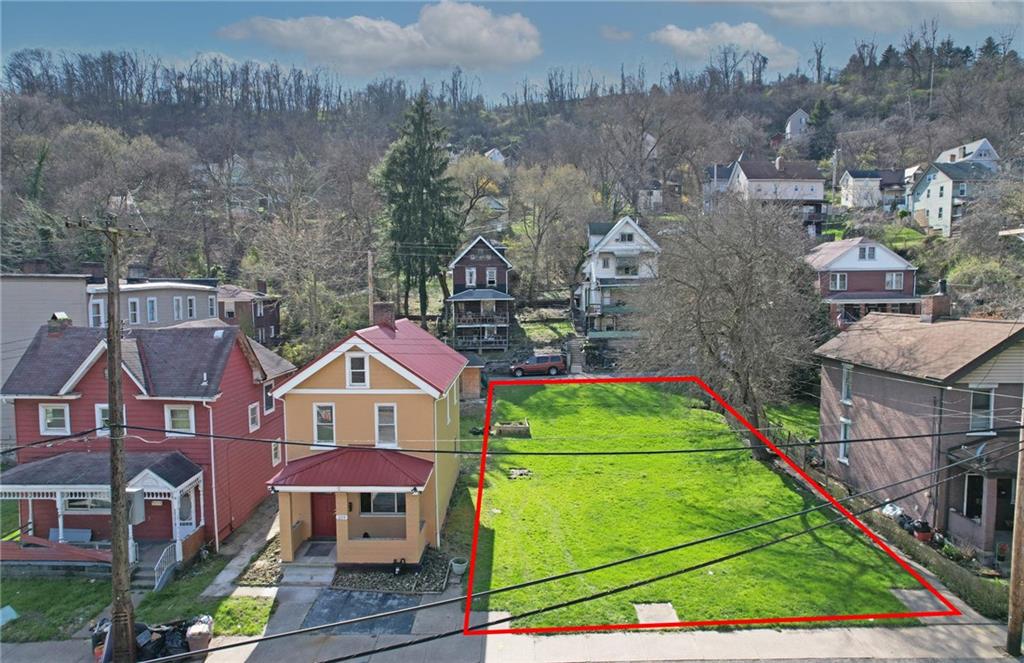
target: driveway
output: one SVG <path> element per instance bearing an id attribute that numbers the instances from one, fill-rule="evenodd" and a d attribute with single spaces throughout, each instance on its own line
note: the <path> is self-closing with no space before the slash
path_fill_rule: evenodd
<path id="1" fill-rule="evenodd" d="M 422 598 L 415 595 L 335 589 L 328 588 L 320 591 L 302 623 L 303 628 L 411 607 L 419 604 Z M 323 633 L 333 635 L 406 635 L 412 633 L 416 612 L 407 613 L 331 629 Z"/>

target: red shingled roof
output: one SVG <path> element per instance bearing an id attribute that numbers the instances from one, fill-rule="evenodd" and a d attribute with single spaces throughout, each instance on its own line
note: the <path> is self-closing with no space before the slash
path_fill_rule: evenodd
<path id="1" fill-rule="evenodd" d="M 413 322 L 403 318 L 396 321 L 393 329 L 382 324 L 357 331 L 355 335 L 364 340 L 438 390 L 444 392 L 458 377 L 462 369 L 467 364 L 467 359 Z"/>
<path id="2" fill-rule="evenodd" d="M 341 487 L 423 487 L 433 469 L 433 462 L 397 451 L 372 448 L 345 447 L 322 452 L 290 462 L 267 483 L 272 486 Z"/>

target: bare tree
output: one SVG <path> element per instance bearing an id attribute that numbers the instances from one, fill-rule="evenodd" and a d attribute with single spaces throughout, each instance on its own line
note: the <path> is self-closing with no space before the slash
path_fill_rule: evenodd
<path id="1" fill-rule="evenodd" d="M 819 86 L 823 80 L 823 56 L 825 44 L 823 41 L 819 42 L 817 40 L 813 42 L 814 54 L 814 65 L 816 77 L 816 82 Z"/>
<path id="2" fill-rule="evenodd" d="M 642 337 L 629 362 L 642 371 L 666 374 L 694 373 L 722 394 L 756 427 L 762 425 L 764 405 L 786 394 L 795 369 L 805 361 L 819 333 L 819 300 L 813 289 L 814 275 L 803 259 L 810 242 L 799 221 L 789 209 L 726 197 L 710 214 L 691 213 L 687 221 L 659 238 L 662 248 L 656 281 L 640 295 L 642 315 L 635 323 Z"/>

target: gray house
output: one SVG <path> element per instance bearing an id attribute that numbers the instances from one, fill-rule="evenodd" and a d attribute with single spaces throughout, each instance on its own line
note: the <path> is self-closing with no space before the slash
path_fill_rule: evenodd
<path id="1" fill-rule="evenodd" d="M 171 326 L 185 321 L 218 318 L 218 287 L 180 281 L 160 280 L 133 282 L 122 280 L 120 287 L 120 316 L 127 326 L 134 328 L 158 328 Z M 87 324 L 91 327 L 105 327 L 107 322 L 107 284 L 105 282 L 87 286 Z"/>
<path id="2" fill-rule="evenodd" d="M 857 490 L 871 489 L 964 460 L 948 473 L 959 477 L 897 503 L 908 516 L 928 521 L 962 547 L 976 550 L 981 561 L 1004 560 L 1010 553 L 1016 462 L 1013 456 L 997 459 L 1013 448 L 1019 431 L 1004 429 L 1019 425 L 1024 397 L 1024 327 L 1012 321 L 949 318 L 949 297 L 945 294 L 924 296 L 921 315 L 870 313 L 814 352 L 821 360 L 820 434 L 823 439 L 840 440 L 908 435 L 923 437 L 828 445 L 824 452 L 827 472 Z M 932 479 L 920 479 L 874 495 L 877 500 L 887 499 L 930 484 Z"/>

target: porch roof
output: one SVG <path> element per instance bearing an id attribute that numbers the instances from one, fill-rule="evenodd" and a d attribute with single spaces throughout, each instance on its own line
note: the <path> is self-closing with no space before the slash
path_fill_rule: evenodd
<path id="1" fill-rule="evenodd" d="M 468 289 L 449 297 L 447 301 L 475 301 L 490 300 L 509 301 L 514 300 L 514 297 L 494 289 L 484 288 L 476 288 L 474 289 Z"/>
<path id="2" fill-rule="evenodd" d="M 395 450 L 372 448 L 343 447 L 314 454 L 289 463 L 267 483 L 278 490 L 294 490 L 298 488 L 306 488 L 313 492 L 318 488 L 342 493 L 347 488 L 369 489 L 374 488 L 390 488 L 401 489 L 424 488 L 433 468 L 433 462 Z"/>
<path id="3" fill-rule="evenodd" d="M 4 472 L 2 478 L 4 489 L 27 486 L 110 486 L 110 457 L 107 453 L 70 452 L 48 458 L 19 465 Z M 179 452 L 126 452 L 125 457 L 127 478 L 130 483 L 148 470 L 173 488 L 183 486 L 203 471 L 199 466 Z"/>

